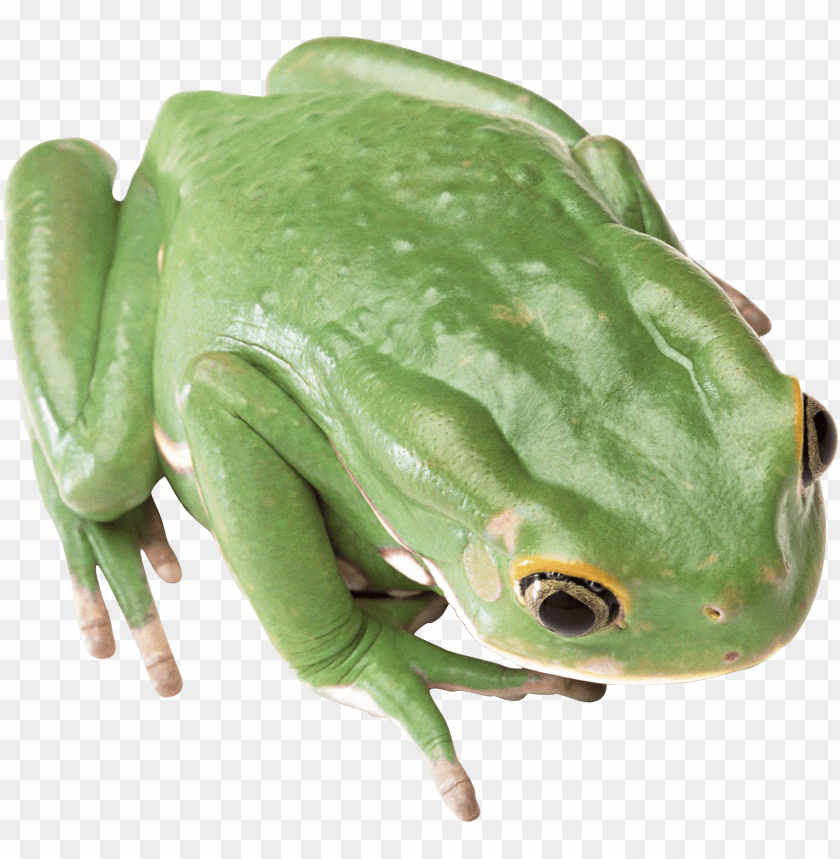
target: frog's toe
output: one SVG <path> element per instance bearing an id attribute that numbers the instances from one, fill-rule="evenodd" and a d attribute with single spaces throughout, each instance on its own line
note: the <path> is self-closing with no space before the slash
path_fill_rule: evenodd
<path id="1" fill-rule="evenodd" d="M 71 575 L 71 580 L 81 639 L 86 650 L 94 657 L 100 659 L 108 658 L 115 653 L 116 647 L 109 613 L 99 589 L 91 591 L 80 582 L 75 575 Z"/>
<path id="2" fill-rule="evenodd" d="M 414 660 L 428 687 L 451 691 L 464 691 L 516 701 L 529 694 L 560 695 L 584 702 L 595 702 L 605 695 L 606 688 L 604 684 L 557 676 L 524 669 L 515 669 L 460 654 L 446 652 L 446 658 L 440 658 L 436 653 L 439 649 L 434 645 L 421 639 L 412 639 Z"/>
<path id="3" fill-rule="evenodd" d="M 153 686 L 160 696 L 169 697 L 179 693 L 183 684 L 153 598 L 140 557 L 140 547 L 144 550 L 152 563 L 171 575 L 172 557 L 160 549 L 161 538 L 156 535 L 156 524 L 150 510 L 157 512 L 152 502 L 147 502 L 110 523 L 84 522 L 84 532 L 96 562 L 108 582 L 133 635 Z M 95 605 L 86 609 L 94 621 L 103 621 L 104 617 Z"/>
<path id="4" fill-rule="evenodd" d="M 592 703 L 598 701 L 605 695 L 607 686 L 604 684 L 570 678 L 547 675 L 541 675 L 541 679 L 534 684 L 536 688 L 528 691 L 532 694 L 559 694 L 586 703 Z"/>
<path id="5" fill-rule="evenodd" d="M 182 576 L 181 566 L 177 557 L 169 544 L 161 517 L 153 499 L 150 495 L 145 503 L 146 522 L 139 532 L 138 543 L 159 577 L 165 582 L 174 584 L 180 581 Z"/>
<path id="6" fill-rule="evenodd" d="M 442 758 L 429 764 L 434 783 L 441 797 L 446 805 L 458 819 L 468 823 L 480 817 L 480 808 L 477 801 L 475 789 L 465 770 L 457 759 L 450 763 L 446 758 Z"/>
<path id="7" fill-rule="evenodd" d="M 422 595 L 425 602 L 424 608 L 417 614 L 412 622 L 409 626 L 405 627 L 407 632 L 414 633 L 426 624 L 432 623 L 440 618 L 444 613 L 449 605 L 446 598 L 436 593 L 432 593 Z"/>
<path id="8" fill-rule="evenodd" d="M 147 671 L 150 680 L 157 694 L 163 697 L 171 697 L 181 692 L 183 681 L 158 614 L 155 608 L 146 624 L 140 627 L 131 627 L 131 631 Z"/>
<path id="9" fill-rule="evenodd" d="M 529 675 L 527 681 L 516 689 L 517 698 L 498 692 L 499 696 L 510 700 L 518 700 L 528 694 L 545 695 L 559 695 L 586 703 L 596 702 L 604 696 L 607 688 L 605 684 L 537 672 L 525 672 Z"/>
<path id="10" fill-rule="evenodd" d="M 354 596 L 354 602 L 367 614 L 413 634 L 423 626 L 440 618 L 448 606 L 447 600 L 435 592 L 429 591 L 405 596 L 395 595 L 384 595 Z"/>
<path id="11" fill-rule="evenodd" d="M 770 332 L 772 328 L 772 324 L 768 316 L 745 295 L 725 281 L 704 267 L 705 271 L 712 277 L 730 299 L 742 317 L 753 329 L 760 338 Z"/>

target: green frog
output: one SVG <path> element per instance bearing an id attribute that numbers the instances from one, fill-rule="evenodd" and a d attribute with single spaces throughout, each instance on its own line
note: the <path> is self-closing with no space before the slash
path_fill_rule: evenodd
<path id="1" fill-rule="evenodd" d="M 398 47 L 356 39 L 324 38 L 301 44 L 273 65 L 264 98 L 200 91 L 166 100 L 124 201 L 112 198 L 116 163 L 98 146 L 76 138 L 46 142 L 25 153 L 10 175 L 7 195 L 9 302 L 28 430 L 38 482 L 67 556 L 84 644 L 96 658 L 114 653 L 114 636 L 95 572 L 98 566 L 111 586 L 159 695 L 177 695 L 182 682 L 146 580 L 140 552 L 167 583 L 182 576 L 150 492 L 163 476 L 192 516 L 213 533 L 221 554 L 281 657 L 320 695 L 395 721 L 421 749 L 444 802 L 463 821 L 479 816 L 476 797 L 430 689 L 463 690 L 515 700 L 532 693 L 598 701 L 608 684 L 684 682 L 744 669 L 764 661 L 797 634 L 816 594 L 824 557 L 825 515 L 819 480 L 834 455 L 837 431 L 827 410 L 778 369 L 760 340 L 770 322 L 752 302 L 691 259 L 668 223 L 628 148 L 611 137 L 592 135 L 546 99 L 510 83 Z M 523 667 L 514 669 L 447 651 L 413 634 L 450 605 L 478 642 Z"/>

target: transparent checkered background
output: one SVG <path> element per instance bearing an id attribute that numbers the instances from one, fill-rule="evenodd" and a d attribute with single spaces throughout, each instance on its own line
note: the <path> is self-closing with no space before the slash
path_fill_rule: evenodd
<path id="1" fill-rule="evenodd" d="M 840 637 L 828 619 L 840 617 L 840 469 L 823 481 L 829 519 L 828 561 L 815 605 L 796 641 L 759 667 L 706 682 L 612 688 L 596 705 L 537 698 L 514 703 L 459 693 L 435 693 L 478 790 L 483 817 L 473 824 L 460 824 L 446 812 L 417 753 L 392 724 L 317 698 L 281 663 L 221 562 L 214 544 L 162 484 L 154 491 L 185 574 L 179 586 L 151 583 L 186 684 L 177 699 L 159 700 L 152 691 L 124 620 L 115 623 L 119 651 L 111 660 L 95 661 L 80 646 L 64 553 L 39 497 L 20 411 L 5 299 L 0 304 L 0 509 L 2 672 L 0 683 L 0 852 L 3 856 L 122 857 L 528 857 L 826 857 L 839 855 Z M 780 366 L 840 417 L 840 301 L 837 240 L 840 163 L 828 141 L 838 139 L 838 28 L 827 3 L 575 2 L 556 2 L 395 2 L 283 2 L 235 2 L 4 2 L 0 22 L 0 177 L 30 147 L 49 138 L 79 136 L 101 143 L 120 163 L 116 194 L 123 197 L 163 100 L 179 90 L 216 89 L 260 96 L 270 64 L 304 39 L 339 34 L 391 41 L 516 81 L 556 101 L 591 132 L 612 134 L 630 144 L 689 253 L 758 301 L 775 323 L 765 343 Z M 422 635 L 461 653 L 487 656 L 449 612 Z M 112 619 L 121 616 L 103 584 Z"/>

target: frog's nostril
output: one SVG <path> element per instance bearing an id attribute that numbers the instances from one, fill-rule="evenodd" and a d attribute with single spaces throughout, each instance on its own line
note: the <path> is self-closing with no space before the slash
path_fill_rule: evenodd
<path id="1" fill-rule="evenodd" d="M 833 460 L 837 449 L 838 439 L 837 430 L 834 420 L 824 406 L 808 394 L 803 393 L 803 407 L 804 413 L 802 455 L 802 484 L 806 487 L 816 481 L 827 469 Z"/>

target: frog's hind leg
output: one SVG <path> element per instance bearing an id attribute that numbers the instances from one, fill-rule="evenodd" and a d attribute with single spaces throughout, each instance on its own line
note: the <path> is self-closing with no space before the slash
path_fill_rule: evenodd
<path id="1" fill-rule="evenodd" d="M 27 421 L 43 451 L 63 502 L 76 513 L 89 519 L 109 522 L 143 502 L 162 475 L 153 437 L 152 359 L 158 285 L 157 256 L 162 230 L 156 194 L 150 182 L 138 170 L 125 201 L 118 203 L 110 193 L 117 166 L 108 154 L 88 141 L 71 139 L 47 142 L 30 150 L 14 165 L 6 194 L 9 308 Z"/>
<path id="2" fill-rule="evenodd" d="M 153 440 L 152 353 L 158 284 L 157 251 L 162 237 L 157 197 L 150 182 L 138 170 L 125 201 L 118 203 L 110 193 L 117 167 L 107 153 L 88 141 L 72 139 L 44 143 L 24 154 L 11 173 L 6 196 L 9 304 L 27 425 L 37 478 L 45 504 L 56 525 L 68 560 L 83 643 L 91 654 L 101 659 L 114 653 L 114 636 L 96 576 L 96 565 L 103 571 L 129 624 L 155 688 L 163 696 L 177 694 L 182 684 L 143 571 L 141 549 L 163 579 L 177 582 L 181 572 L 149 493 L 162 474 Z"/>

